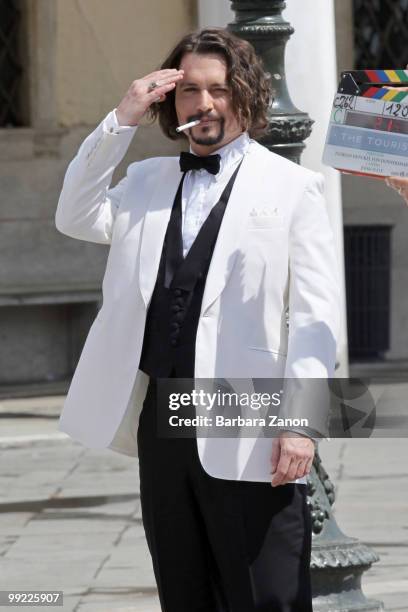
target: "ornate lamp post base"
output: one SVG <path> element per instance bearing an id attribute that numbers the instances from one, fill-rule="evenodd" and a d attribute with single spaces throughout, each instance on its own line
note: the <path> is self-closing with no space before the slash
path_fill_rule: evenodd
<path id="1" fill-rule="evenodd" d="M 311 512 L 314 538 L 311 559 L 313 598 L 314 612 L 351 612 L 364 611 L 377 612 L 385 609 L 380 601 L 366 599 L 361 589 L 361 581 L 363 573 L 370 568 L 373 563 L 379 560 L 379 556 L 370 548 L 355 538 L 348 537 L 340 530 L 334 517 L 331 508 L 335 499 L 334 487 L 327 473 L 322 464 L 320 456 L 316 453 L 313 468 L 308 481 L 308 502 Z"/>
<path id="2" fill-rule="evenodd" d="M 361 576 L 379 557 L 374 551 L 354 538 L 347 537 L 339 528 L 334 518 L 331 508 L 335 498 L 334 487 L 322 465 L 318 452 L 316 452 L 314 463 L 308 482 L 308 499 L 313 525 L 313 545 L 311 562 L 314 610 L 318 612 L 340 612 L 379 611 L 384 610 L 382 602 L 366 599 L 361 589 Z M 235 22 L 229 24 L 227 29 L 237 35 L 251 42 L 263 60 L 265 68 L 271 75 L 274 92 L 274 100 L 269 112 L 269 129 L 260 142 L 272 151 L 298 163 L 305 145 L 303 141 L 310 135 L 313 122 L 307 114 L 302 112 L 294 106 L 290 98 L 286 82 L 284 61 L 285 45 L 294 31 L 293 27 L 282 18 L 282 11 L 286 5 L 283 0 L 232 0 L 232 8 L 235 12 Z"/>
<path id="3" fill-rule="evenodd" d="M 363 572 L 370 568 L 371 564 L 378 560 L 378 556 L 368 547 L 354 539 L 343 536 L 342 540 L 333 540 L 324 545 L 313 545 L 311 566 L 313 579 L 313 612 L 351 612 L 364 611 L 377 612 L 384 609 L 381 602 L 374 600 L 367 600 L 361 589 L 361 579 Z"/>

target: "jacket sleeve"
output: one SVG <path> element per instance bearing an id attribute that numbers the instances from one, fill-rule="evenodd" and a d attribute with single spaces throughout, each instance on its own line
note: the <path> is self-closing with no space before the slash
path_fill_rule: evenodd
<path id="1" fill-rule="evenodd" d="M 77 239 L 110 245 L 116 213 L 127 182 L 127 177 L 123 178 L 114 188 L 110 188 L 114 170 L 124 157 L 137 128 L 133 127 L 118 127 L 114 111 L 112 111 L 86 139 L 82 144 L 76 156 L 71 162 L 67 170 L 59 199 L 55 217 L 56 228 L 62 233 Z"/>
<path id="2" fill-rule="evenodd" d="M 320 174 L 315 174 L 306 187 L 302 198 L 294 212 L 289 237 L 289 327 L 288 349 L 285 373 L 285 378 L 326 378 L 334 376 L 336 356 L 336 349 L 340 328 L 340 307 L 341 301 L 339 268 L 333 233 L 330 224 L 323 195 L 324 177 Z"/>
<path id="3" fill-rule="evenodd" d="M 326 209 L 323 193 L 324 177 L 316 172 L 313 177 L 307 184 L 302 197 L 294 212 L 289 237 L 289 330 L 287 360 L 286 361 L 282 415 L 309 419 L 306 429 L 291 427 L 287 428 L 311 436 L 316 431 L 324 437 L 328 438 L 328 417 L 330 402 L 330 390 L 326 379 L 335 377 L 336 349 L 340 331 L 341 305 L 340 275 L 334 238 Z"/>

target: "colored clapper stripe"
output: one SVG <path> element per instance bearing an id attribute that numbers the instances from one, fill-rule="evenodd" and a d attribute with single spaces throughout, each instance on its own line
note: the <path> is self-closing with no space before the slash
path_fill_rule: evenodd
<path id="1" fill-rule="evenodd" d="M 400 102 L 408 97 L 408 91 L 396 91 L 395 89 L 371 87 L 361 95 L 365 97 L 377 99 L 382 99 L 386 101 Z"/>
<path id="2" fill-rule="evenodd" d="M 376 83 L 380 83 L 381 81 L 381 79 L 378 74 L 378 71 L 372 70 L 365 70 L 366 74 L 370 82 Z"/>
<path id="3" fill-rule="evenodd" d="M 394 70 L 388 69 L 386 70 L 368 70 L 364 71 L 364 72 L 370 83 L 408 83 L 408 70 Z"/>
<path id="4" fill-rule="evenodd" d="M 398 91 L 386 89 L 381 89 L 380 91 L 384 92 L 382 96 L 381 95 L 381 99 L 388 101 L 399 102 L 406 98 L 408 95 L 408 91 Z"/>
<path id="5" fill-rule="evenodd" d="M 396 95 L 398 95 L 394 90 L 390 89 L 391 90 L 385 90 L 386 92 L 382 97 L 383 100 L 388 101 L 393 101 Z"/>
<path id="6" fill-rule="evenodd" d="M 400 102 L 406 98 L 407 98 L 408 94 L 408 92 L 407 91 L 403 92 L 405 91 L 397 93 L 396 93 L 392 99 L 395 102 Z"/>
<path id="7" fill-rule="evenodd" d="M 363 94 L 364 97 L 372 98 L 378 93 L 379 89 L 375 87 L 371 87 L 365 92 Z"/>
<path id="8" fill-rule="evenodd" d="M 384 71 L 387 77 L 389 78 L 390 82 L 396 83 L 400 83 L 401 82 L 401 78 L 400 78 L 395 70 L 386 70 Z"/>
<path id="9" fill-rule="evenodd" d="M 390 78 L 387 76 L 386 72 L 382 70 L 377 70 L 379 71 L 376 71 L 379 78 L 380 82 L 385 83 L 390 82 Z"/>
<path id="10" fill-rule="evenodd" d="M 381 89 L 377 89 L 377 91 L 372 97 L 376 99 L 382 99 L 389 91 L 388 89 L 384 89 L 380 88 Z"/>
<path id="11" fill-rule="evenodd" d="M 396 72 L 400 79 L 401 84 L 402 83 L 407 83 L 408 85 L 408 71 L 404 70 L 397 70 L 394 72 Z"/>

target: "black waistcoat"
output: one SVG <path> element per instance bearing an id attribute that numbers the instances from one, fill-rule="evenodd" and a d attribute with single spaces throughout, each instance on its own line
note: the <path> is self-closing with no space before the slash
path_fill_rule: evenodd
<path id="1" fill-rule="evenodd" d="M 196 335 L 207 274 L 217 237 L 227 203 L 241 163 L 240 163 L 230 179 L 217 204 L 213 207 L 186 256 L 183 259 L 182 226 L 182 210 L 181 205 L 182 187 L 185 175 L 183 175 L 174 202 L 164 241 L 157 277 L 147 315 L 143 344 L 139 368 L 151 377 L 168 377 L 172 375 L 182 378 L 194 378 L 195 346 Z"/>

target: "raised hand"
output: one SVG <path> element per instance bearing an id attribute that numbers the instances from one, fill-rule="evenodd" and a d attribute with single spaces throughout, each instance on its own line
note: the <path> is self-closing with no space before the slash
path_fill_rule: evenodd
<path id="1" fill-rule="evenodd" d="M 150 106 L 154 102 L 162 102 L 165 98 L 167 93 L 174 89 L 178 81 L 182 79 L 184 75 L 184 71 L 175 69 L 165 69 L 153 72 L 133 82 L 122 100 L 116 110 L 116 115 L 120 125 L 133 126 L 137 125 Z"/>

